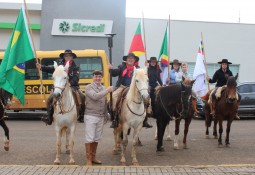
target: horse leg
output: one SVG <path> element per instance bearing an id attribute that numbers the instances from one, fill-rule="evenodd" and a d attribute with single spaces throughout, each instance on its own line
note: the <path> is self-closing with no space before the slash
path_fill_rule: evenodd
<path id="1" fill-rule="evenodd" d="M 229 147 L 230 145 L 229 137 L 231 125 L 232 124 L 232 120 L 228 120 L 227 125 L 226 133 L 226 137 L 225 141 L 226 147 Z"/>
<path id="2" fill-rule="evenodd" d="M 113 149 L 113 155 L 115 155 L 119 154 L 119 151 L 121 151 L 121 145 L 120 147 L 121 143 L 121 139 L 120 135 L 121 131 L 120 126 L 116 128 L 115 127 L 113 131 L 114 135 L 114 141 L 115 141 Z"/>
<path id="3" fill-rule="evenodd" d="M 67 128 L 66 131 L 66 154 L 70 154 L 70 129 Z"/>
<path id="4" fill-rule="evenodd" d="M 126 164 L 125 153 L 126 155 L 126 148 L 128 144 L 128 131 L 129 127 L 124 124 L 123 129 L 123 133 L 122 148 L 123 146 L 121 154 L 121 159 L 120 161 L 123 166 Z"/>
<path id="5" fill-rule="evenodd" d="M 155 140 L 158 140 L 157 134 L 158 136 L 158 129 L 156 125 L 155 134 Z"/>
<path id="6" fill-rule="evenodd" d="M 214 139 L 217 139 L 218 138 L 217 129 L 217 125 L 218 121 L 215 117 L 214 122 L 213 133 Z"/>
<path id="7" fill-rule="evenodd" d="M 132 159 L 132 165 L 136 165 L 135 166 L 139 165 L 138 161 L 136 157 L 136 153 L 137 143 L 139 138 L 138 136 L 142 128 L 142 123 L 141 125 L 134 129 L 133 141 L 131 142 L 133 142 L 132 147 L 131 155 Z"/>
<path id="8" fill-rule="evenodd" d="M 4 120 L 2 118 L 0 121 L 0 124 L 3 128 L 5 133 L 4 142 L 4 147 L 5 151 L 9 151 L 9 129 L 6 124 Z"/>
<path id="9" fill-rule="evenodd" d="M 158 121 L 157 119 L 157 123 L 158 135 L 157 134 L 158 139 L 157 148 L 157 152 L 163 152 L 164 150 L 163 143 L 163 139 L 166 126 L 167 125 L 165 121 Z"/>
<path id="10" fill-rule="evenodd" d="M 179 149 L 179 143 L 178 145 L 179 135 L 179 131 L 180 121 L 182 120 L 178 119 L 176 120 L 175 121 L 175 130 L 174 145 L 174 149 Z"/>
<path id="11" fill-rule="evenodd" d="M 171 139 L 170 130 L 170 124 L 168 123 L 166 127 L 167 131 L 167 139 L 165 140 L 170 141 L 173 139 Z"/>
<path id="12" fill-rule="evenodd" d="M 56 149 L 57 153 L 56 154 L 56 158 L 54 162 L 54 165 L 59 165 L 60 164 L 60 160 L 61 148 L 61 132 L 62 132 L 60 128 L 56 127 L 56 135 L 57 139 L 56 144 Z"/>
<path id="13" fill-rule="evenodd" d="M 209 116 L 208 112 L 205 112 L 205 117 L 206 115 L 205 119 L 206 117 L 205 121 L 206 131 L 205 136 L 206 134 L 206 138 L 209 138 L 209 127 L 211 126 L 210 119 L 209 120 L 210 114 Z"/>
<path id="14" fill-rule="evenodd" d="M 223 124 L 223 119 L 220 119 L 219 122 L 219 133 L 218 146 L 221 147 L 222 145 L 222 139 L 223 127 L 222 122 Z"/>
<path id="15" fill-rule="evenodd" d="M 73 164 L 71 165 L 75 164 L 74 157 L 73 159 L 74 155 L 73 149 L 74 145 L 74 139 L 75 127 L 76 127 L 74 123 L 73 126 L 69 129 L 67 130 L 71 131 L 69 133 L 70 137 L 69 142 L 70 153 L 70 157 L 69 164 Z"/>
<path id="16" fill-rule="evenodd" d="M 187 140 L 187 136 L 189 129 L 190 124 L 192 119 L 192 114 L 191 116 L 185 119 L 185 127 L 184 131 L 183 144 L 183 149 L 187 149 L 188 148 L 186 138 Z"/>

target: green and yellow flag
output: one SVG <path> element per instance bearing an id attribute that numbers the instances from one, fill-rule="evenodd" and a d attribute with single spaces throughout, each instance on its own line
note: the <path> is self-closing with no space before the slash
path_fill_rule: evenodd
<path id="1" fill-rule="evenodd" d="M 23 63 L 36 57 L 35 56 L 31 38 L 29 31 L 24 5 L 23 5 L 21 9 L 18 17 L 11 37 L 5 52 L 4 57 L 0 66 L 0 87 L 7 91 L 11 93 L 24 105 L 24 89 L 25 69 L 25 64 Z"/>

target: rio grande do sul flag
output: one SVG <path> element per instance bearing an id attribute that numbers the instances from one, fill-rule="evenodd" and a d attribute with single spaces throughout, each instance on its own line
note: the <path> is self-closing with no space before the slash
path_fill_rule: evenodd
<path id="1" fill-rule="evenodd" d="M 24 89 L 25 69 L 25 64 L 23 63 L 36 57 L 35 56 L 31 38 L 28 27 L 27 18 L 26 16 L 24 4 L 21 8 L 13 31 L 9 42 L 7 47 L 5 51 L 4 57 L 0 66 L 0 87 L 7 91 L 11 93 L 24 105 Z"/>
<path id="2" fill-rule="evenodd" d="M 168 42 L 167 31 L 167 27 L 164 34 L 164 37 L 162 42 L 161 49 L 159 54 L 159 58 L 158 61 L 161 61 L 161 67 L 168 67 L 169 63 L 168 48 Z"/>
<path id="3" fill-rule="evenodd" d="M 201 39 L 199 46 L 197 57 L 196 63 L 195 66 L 193 75 L 193 79 L 197 79 L 196 80 L 193 86 L 193 90 L 198 96 L 202 97 L 206 94 L 207 90 L 205 78 L 206 71 L 204 63 L 204 47 L 203 42 Z"/>
<path id="4" fill-rule="evenodd" d="M 137 56 L 139 56 L 145 54 L 145 50 L 142 38 L 141 31 L 141 26 L 140 21 L 139 23 L 134 36 L 132 40 L 131 45 L 129 51 L 130 54 L 132 52 L 133 53 Z"/>

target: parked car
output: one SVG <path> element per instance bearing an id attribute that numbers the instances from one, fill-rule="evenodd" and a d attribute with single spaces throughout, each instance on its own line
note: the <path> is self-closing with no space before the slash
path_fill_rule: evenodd
<path id="1" fill-rule="evenodd" d="M 239 114 L 251 114 L 255 115 L 255 82 L 244 82 L 246 83 L 242 83 L 238 84 L 237 89 L 238 87 L 238 92 L 240 93 L 241 97 L 240 105 L 238 111 Z M 242 117 L 241 115 L 240 117 Z"/>

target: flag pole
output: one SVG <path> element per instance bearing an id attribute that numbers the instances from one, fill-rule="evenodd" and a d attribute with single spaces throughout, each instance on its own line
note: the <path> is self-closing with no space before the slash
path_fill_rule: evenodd
<path id="1" fill-rule="evenodd" d="M 30 27 L 30 21 L 28 12 L 26 2 L 26 0 L 24 0 L 25 11 L 28 24 L 29 32 L 30 34 L 33 47 L 34 55 L 35 53 L 36 63 L 39 63 L 37 56 L 37 55 L 36 51 L 33 37 L 32 30 Z M 42 72 L 38 67 L 38 70 L 40 78 L 41 93 L 41 97 L 42 97 L 43 87 L 42 76 Z M 45 92 L 44 94 L 44 99 L 46 99 Z"/>
<path id="2" fill-rule="evenodd" d="M 145 31 L 144 18 L 144 14 L 142 11 L 142 18 L 143 32 L 144 42 L 145 56 L 146 61 L 145 62 L 145 67 L 148 63 L 147 59 L 148 61 L 147 56 L 146 44 Z"/>
<path id="3" fill-rule="evenodd" d="M 170 61 L 170 15 L 169 13 L 168 26 L 168 65 L 169 63 Z M 170 66 L 169 64 L 168 66 L 168 78 L 170 78 Z"/>
<path id="4" fill-rule="evenodd" d="M 205 48 L 203 48 L 204 56 L 204 64 L 206 72 L 206 76 L 207 77 L 208 77 L 208 70 L 207 66 L 206 61 Z M 201 38 L 203 46 L 204 46 L 204 44 L 202 32 L 201 33 Z M 207 79 L 207 78 L 206 78 L 207 82 L 208 88 L 208 90 L 210 90 L 209 81 Z"/>

